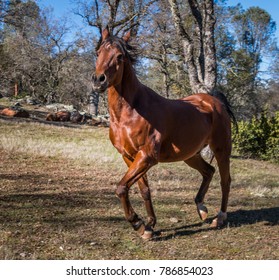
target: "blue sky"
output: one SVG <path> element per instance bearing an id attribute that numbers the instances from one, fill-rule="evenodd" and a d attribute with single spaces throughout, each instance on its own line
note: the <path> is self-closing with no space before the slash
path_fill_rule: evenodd
<path id="1" fill-rule="evenodd" d="M 279 38 L 279 1 L 277 0 L 241 0 L 243 1 L 235 0 L 227 0 L 228 5 L 236 5 L 237 3 L 241 3 L 244 8 L 246 9 L 252 6 L 257 6 L 264 9 L 272 16 L 273 20 L 275 20 L 278 26 L 277 29 L 276 33 L 276 37 Z M 70 13 L 71 18 L 75 23 L 80 24 L 81 20 L 79 16 L 74 16 L 71 10 L 73 7 L 72 3 L 71 5 L 71 0 L 40 0 L 38 1 L 40 6 L 49 7 L 49 6 L 53 7 L 54 13 L 56 17 L 58 17 L 69 14 Z"/>
<path id="2" fill-rule="evenodd" d="M 79 24 L 81 23 L 81 19 L 79 16 L 75 15 L 74 15 L 72 11 L 75 6 L 76 5 L 71 4 L 71 0 L 38 0 L 38 2 L 39 6 L 44 7 L 49 7 L 53 8 L 54 15 L 57 17 L 67 16 L 69 15 L 71 19 L 74 23 Z"/>
<path id="3" fill-rule="evenodd" d="M 241 3 L 244 9 L 245 8 L 246 9 L 252 6 L 257 6 L 267 11 L 271 16 L 274 21 L 276 21 L 277 27 L 276 33 L 276 37 L 279 38 L 279 1 L 277 0 L 241 0 L 243 1 L 235 0 L 229 0 L 227 1 L 228 5 L 235 5 L 239 3 Z"/>

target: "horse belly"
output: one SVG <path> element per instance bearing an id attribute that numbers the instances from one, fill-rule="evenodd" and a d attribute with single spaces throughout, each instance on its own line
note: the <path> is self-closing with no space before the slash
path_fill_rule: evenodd
<path id="1" fill-rule="evenodd" d="M 171 134 L 163 141 L 161 146 L 159 160 L 161 162 L 167 162 L 187 160 L 202 150 L 204 146 L 208 145 L 208 141 L 210 136 L 210 126 L 206 119 L 205 121 L 202 121 L 194 126 L 187 122 L 183 125 L 179 126 L 175 125 L 175 129 L 173 129 Z"/>
<path id="2" fill-rule="evenodd" d="M 162 147 L 159 158 L 159 162 L 164 162 L 183 161 L 189 159 L 202 150 L 202 148 L 206 145 L 206 141 L 204 142 L 200 142 L 200 144 L 186 147 L 178 145 L 174 144 L 176 143 L 171 143 L 167 145 L 162 144 Z"/>

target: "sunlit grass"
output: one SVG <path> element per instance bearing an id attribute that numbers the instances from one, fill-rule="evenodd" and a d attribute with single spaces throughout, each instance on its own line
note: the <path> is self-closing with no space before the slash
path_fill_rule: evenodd
<path id="1" fill-rule="evenodd" d="M 30 154 L 34 156 L 59 157 L 76 160 L 87 163 L 113 163 L 121 159 L 110 143 L 108 137 L 108 130 L 103 128 L 98 129 L 85 127 L 77 128 L 57 127 L 48 125 L 32 123 L 25 123 L 21 124 L 11 123 L 7 126 L 0 119 L 0 148 L 10 152 Z"/>

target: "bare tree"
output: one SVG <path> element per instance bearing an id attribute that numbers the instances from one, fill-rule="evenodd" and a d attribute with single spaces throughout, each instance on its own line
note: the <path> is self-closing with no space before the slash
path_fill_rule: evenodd
<path id="1" fill-rule="evenodd" d="M 1 91 L 5 95 L 22 95 L 20 96 L 30 95 L 34 98 L 47 103 L 58 102 L 70 103 L 74 105 L 78 108 L 86 102 L 87 95 L 89 91 L 89 82 L 86 78 L 92 70 L 92 48 L 84 47 L 90 45 L 91 40 L 88 38 L 85 43 L 80 38 L 69 43 L 65 38 L 69 31 L 69 25 L 65 19 L 55 19 L 50 10 L 46 9 L 42 10 L 32 1 L 17 1 L 13 9 L 17 11 L 17 17 L 11 17 L 11 13 L 5 17 L 5 32 L 2 40 L 0 44 L 0 75 Z M 37 11 L 36 18 L 28 9 Z"/>
<path id="2" fill-rule="evenodd" d="M 132 30 L 132 35 L 136 35 L 138 31 L 138 28 L 142 19 L 147 13 L 149 8 L 156 0 L 131 0 L 127 1 L 119 0 L 95 0 L 90 2 L 82 0 L 73 0 L 72 2 L 76 4 L 76 8 L 74 11 L 74 13 L 82 17 L 89 26 L 96 28 L 99 32 L 100 35 L 102 31 L 107 25 L 112 34 L 117 35 L 121 32 L 123 33 L 128 30 Z"/>

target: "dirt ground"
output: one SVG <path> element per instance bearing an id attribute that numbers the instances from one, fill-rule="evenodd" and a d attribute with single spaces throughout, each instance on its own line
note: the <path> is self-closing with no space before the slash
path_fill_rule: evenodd
<path id="1" fill-rule="evenodd" d="M 3 117 L 0 121 L 0 259 L 275 259 L 279 260 L 279 166 L 272 163 L 247 159 L 233 158 L 231 165 L 233 178 L 228 211 L 228 224 L 222 229 L 212 230 L 209 225 L 219 208 L 221 195 L 218 174 L 215 175 L 206 198 L 206 204 L 209 210 L 209 220 L 204 223 L 200 221 L 193 201 L 201 180 L 200 175 L 182 163 L 158 165 L 148 172 L 157 219 L 156 236 L 153 241 L 143 242 L 125 220 L 120 204 L 114 193 L 116 184 L 127 169 L 108 141 L 108 128 L 68 127 L 57 127 L 50 125 L 22 121 L 16 122 Z M 136 186 L 132 186 L 131 199 L 136 212 L 145 218 L 144 207 Z"/>

